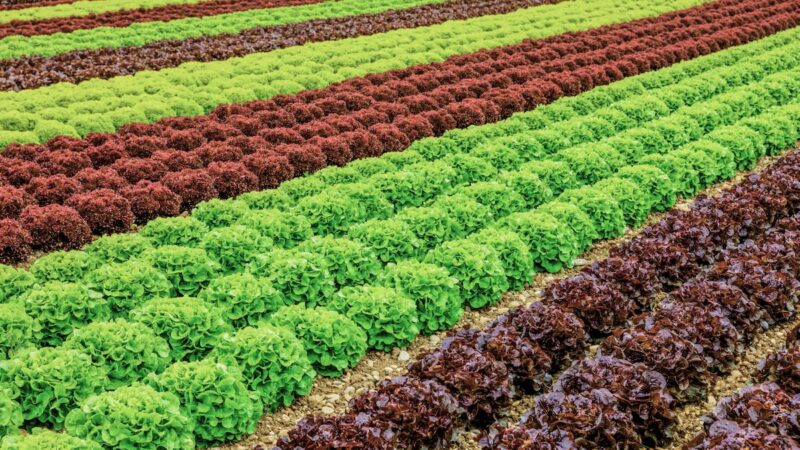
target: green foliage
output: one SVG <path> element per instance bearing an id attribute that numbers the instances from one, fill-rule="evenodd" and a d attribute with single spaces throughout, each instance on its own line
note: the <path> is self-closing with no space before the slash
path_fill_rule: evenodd
<path id="1" fill-rule="evenodd" d="M 641 164 L 652 165 L 657 167 L 667 174 L 671 180 L 675 189 L 676 194 L 685 198 L 691 198 L 701 187 L 700 175 L 690 162 L 686 160 L 677 158 L 669 154 L 660 155 L 654 154 L 643 157 L 639 162 Z"/>
<path id="2" fill-rule="evenodd" d="M 77 328 L 84 326 L 94 321 L 107 320 L 111 317 L 111 309 L 108 301 L 100 296 L 89 291 L 85 285 L 76 283 L 51 282 L 35 287 L 18 298 L 18 302 L 23 305 L 27 313 L 38 320 L 42 327 L 40 344 L 54 346 L 58 345 Z"/>
<path id="3" fill-rule="evenodd" d="M 558 195 L 565 190 L 574 188 L 580 186 L 577 175 L 566 162 L 561 161 L 544 160 L 540 161 L 533 161 L 525 164 L 521 167 L 521 171 L 531 173 L 536 175 L 547 184 L 554 196 Z"/>
<path id="4" fill-rule="evenodd" d="M 460 153 L 452 153 L 443 158 L 444 163 L 445 162 L 456 170 L 456 177 L 454 181 L 455 185 L 469 184 L 482 181 L 487 181 L 497 174 L 497 169 L 487 161 L 470 154 Z"/>
<path id="5" fill-rule="evenodd" d="M 155 268 L 165 275 L 172 285 L 174 292 L 182 296 L 191 296 L 196 294 L 206 286 L 220 271 L 220 265 L 209 258 L 207 252 L 202 249 L 167 245 L 149 251 L 142 255 L 142 260 L 148 262 Z"/>
<path id="6" fill-rule="evenodd" d="M 367 336 L 367 343 L 370 348 L 382 351 L 389 351 L 395 347 L 404 347 L 411 343 L 419 333 L 418 318 L 415 304 L 412 300 L 395 290 L 390 288 L 373 286 L 360 286 L 358 287 L 347 287 L 335 294 L 328 307 L 351 319 L 365 331 Z"/>
<path id="7" fill-rule="evenodd" d="M 24 420 L 23 412 L 20 405 L 12 398 L 10 390 L 0 387 L 0 440 L 4 436 L 17 434 L 19 429 L 22 425 Z"/>
<path id="8" fill-rule="evenodd" d="M 41 327 L 38 321 L 27 314 L 23 306 L 15 303 L 0 303 L 0 360 L 8 358 L 17 352 L 25 349 L 35 347 Z"/>
<path id="9" fill-rule="evenodd" d="M 12 398 L 20 404 L 27 425 L 43 425 L 58 430 L 62 429 L 67 414 L 85 399 L 103 390 L 108 382 L 105 371 L 101 368 L 93 365 L 91 357 L 77 350 L 47 347 L 16 355 L 11 359 L 0 362 L 0 384 L 10 389 Z"/>
<path id="10" fill-rule="evenodd" d="M 38 258 L 30 268 L 30 272 L 36 277 L 39 282 L 57 281 L 70 282 L 80 281 L 87 273 L 95 268 L 98 264 L 96 260 L 92 258 L 90 254 L 80 251 L 56 251 Z"/>
<path id="11" fill-rule="evenodd" d="M 36 284 L 36 279 L 30 272 L 22 269 L 18 269 L 5 265 L 0 264 L 0 303 L 4 303 L 10 301 L 31 288 Z"/>
<path id="12" fill-rule="evenodd" d="M 153 298 L 172 295 L 173 287 L 169 279 L 160 271 L 144 261 L 135 260 L 119 264 L 107 264 L 89 273 L 84 280 L 86 286 L 91 292 L 99 295 L 108 302 L 114 315 L 125 315 L 131 309 Z"/>
<path id="13" fill-rule="evenodd" d="M 502 171 L 509 171 L 518 170 L 522 163 L 522 159 L 517 151 L 502 144 L 488 143 L 477 148 L 471 152 L 472 155 L 490 163 L 494 167 Z"/>
<path id="14" fill-rule="evenodd" d="M 235 441 L 254 431 L 264 408 L 258 395 L 248 390 L 238 369 L 208 360 L 194 362 L 177 362 L 158 375 L 152 374 L 146 379 L 145 383 L 158 391 L 175 395 L 180 401 L 181 412 L 193 422 L 195 440 L 198 446 L 205 447 L 230 441 Z"/>
<path id="15" fill-rule="evenodd" d="M 534 264 L 534 270 L 539 271 L 546 271 L 552 273 L 558 272 L 565 267 L 572 267 L 572 263 L 579 253 L 578 243 L 570 228 L 549 214 L 538 212 L 515 213 L 498 222 L 499 228 L 516 232 L 528 245 Z"/>
<path id="16" fill-rule="evenodd" d="M 592 184 L 612 174 L 612 168 L 601 156 L 590 148 L 586 147 L 576 147 L 563 150 L 559 152 L 555 155 L 555 159 L 566 163 L 582 184 Z"/>
<path id="17" fill-rule="evenodd" d="M 399 169 L 426 161 L 422 154 L 411 149 L 405 151 L 388 152 L 381 156 L 382 159 L 391 163 Z"/>
<path id="18" fill-rule="evenodd" d="M 512 188 L 498 182 L 481 182 L 460 188 L 455 191 L 455 194 L 462 194 L 474 200 L 490 209 L 495 218 L 503 217 L 514 212 L 522 211 L 526 209 L 526 201 L 521 194 L 517 192 Z"/>
<path id="19" fill-rule="evenodd" d="M 284 212 L 272 209 L 266 209 L 248 213 L 239 220 L 238 224 L 257 230 L 263 236 L 272 240 L 277 247 L 286 248 L 290 248 L 307 239 L 312 235 L 312 230 L 310 222 L 304 216 L 289 212 Z"/>
<path id="20" fill-rule="evenodd" d="M 312 308 L 307 308 L 303 305 L 292 305 L 281 308 L 270 318 L 269 323 L 276 326 L 281 326 L 293 331 L 303 343 L 310 361 L 317 373 L 323 376 L 334 377 L 341 376 L 344 370 L 354 367 L 366 353 L 367 347 L 367 334 L 354 321 L 339 313 L 322 307 Z"/>
<path id="21" fill-rule="evenodd" d="M 710 140 L 699 140 L 682 147 L 688 150 L 702 152 L 712 161 L 715 167 L 716 175 L 712 182 L 732 179 L 736 172 L 736 165 L 735 156 L 732 151 Z"/>
<path id="22" fill-rule="evenodd" d="M 796 142 L 798 135 L 798 126 L 790 119 L 780 114 L 774 113 L 766 113 L 757 117 L 744 120 L 743 125 L 747 126 L 763 136 L 767 155 L 776 155 L 785 149 L 792 146 Z"/>
<path id="23" fill-rule="evenodd" d="M 573 233 L 578 254 L 586 251 L 592 246 L 593 242 L 600 238 L 592 220 L 586 213 L 574 204 L 557 201 L 551 201 L 538 208 L 536 212 L 548 214 L 567 226 L 569 230 Z"/>
<path id="24" fill-rule="evenodd" d="M 151 240 L 139 233 L 125 233 L 123 234 L 114 234 L 103 236 L 97 239 L 84 248 L 85 252 L 87 253 L 100 263 L 119 263 L 126 262 L 139 256 L 144 252 L 152 248 Z"/>
<path id="25" fill-rule="evenodd" d="M 87 440 L 42 428 L 34 428 L 31 434 L 24 434 L 10 435 L 5 437 L 0 444 L 0 449 L 5 450 L 41 450 L 45 449 L 52 450 L 102 450 L 102 447 L 94 441 Z"/>
<path id="26" fill-rule="evenodd" d="M 201 291 L 200 298 L 210 305 L 217 308 L 225 321 L 230 323 L 236 328 L 241 328 L 250 325 L 254 325 L 284 305 L 285 301 L 282 294 L 275 289 L 269 279 L 265 277 L 256 277 L 249 273 L 241 273 L 221 277 L 213 279 L 205 289 Z"/>
<path id="27" fill-rule="evenodd" d="M 388 265 L 378 278 L 378 283 L 384 286 L 393 288 L 415 302 L 417 310 L 421 332 L 425 334 L 432 334 L 438 331 L 446 330 L 454 327 L 463 314 L 463 301 L 460 296 L 458 282 L 445 268 L 432 264 L 409 260 Z"/>
<path id="28" fill-rule="evenodd" d="M 553 195 L 550 187 L 536 175 L 532 173 L 524 171 L 516 171 L 514 172 L 507 172 L 502 174 L 498 177 L 498 181 L 509 187 L 514 191 L 520 193 L 525 201 L 525 209 L 532 209 L 552 199 Z"/>
<path id="29" fill-rule="evenodd" d="M 424 250 L 428 250 L 437 246 L 443 242 L 453 239 L 457 236 L 458 230 L 458 225 L 444 209 L 433 206 L 431 207 L 407 208 L 401 211 L 396 215 L 396 219 L 408 225 L 415 236 L 419 237 L 420 243 Z"/>
<path id="30" fill-rule="evenodd" d="M 721 169 L 718 163 L 712 159 L 702 151 L 698 151 L 687 148 L 683 148 L 671 152 L 670 156 L 687 162 L 690 167 L 696 172 L 699 180 L 699 189 L 709 187 L 719 176 Z"/>
<path id="31" fill-rule="evenodd" d="M 215 308 L 203 301 L 192 297 L 181 297 L 179 298 L 155 298 L 132 310 L 130 314 L 130 320 L 146 325 L 158 335 L 165 339 L 170 347 L 170 354 L 173 360 L 198 360 L 203 358 L 220 340 L 223 334 L 232 330 L 231 326 L 227 323 Z"/>
<path id="32" fill-rule="evenodd" d="M 587 186 L 582 188 L 566 191 L 558 198 L 561 201 L 574 204 L 586 213 L 592 220 L 596 230 L 602 239 L 612 239 L 620 236 L 624 234 L 625 226 L 625 219 L 623 211 L 618 201 L 609 195 L 594 187 Z"/>
<path id="33" fill-rule="evenodd" d="M 257 230 L 240 225 L 212 229 L 201 241 L 200 246 L 212 260 L 218 263 L 223 273 L 228 274 L 242 270 L 255 256 L 269 251 L 273 247 L 271 239 L 262 236 Z"/>
<path id="34" fill-rule="evenodd" d="M 492 248 L 499 257 L 509 284 L 509 289 L 513 291 L 520 291 L 532 280 L 534 272 L 533 261 L 527 245 L 517 234 L 511 231 L 498 229 L 493 227 L 484 230 L 471 236 L 469 240 Z"/>
<path id="35" fill-rule="evenodd" d="M 385 220 L 374 219 L 351 227 L 348 233 L 348 238 L 366 245 L 377 257 L 382 262 L 394 262 L 415 256 L 419 254 L 422 243 L 413 231 L 409 224 L 396 218 Z"/>
<path id="36" fill-rule="evenodd" d="M 363 244 L 352 240 L 328 236 L 322 237 L 314 236 L 298 246 L 297 250 L 303 252 L 310 252 L 323 257 L 328 271 L 333 277 L 336 288 L 363 284 L 371 280 L 380 269 L 381 265 L 375 255 Z"/>
<path id="37" fill-rule="evenodd" d="M 648 201 L 648 210 L 665 211 L 671 207 L 676 202 L 676 191 L 673 183 L 669 177 L 661 170 L 657 166 L 641 164 L 632 166 L 624 167 L 617 172 L 616 176 L 621 178 L 628 179 L 638 184 L 645 194 Z"/>
<path id="38" fill-rule="evenodd" d="M 632 164 L 639 160 L 644 154 L 645 150 L 642 144 L 638 141 L 632 138 L 616 135 L 602 141 L 603 144 L 606 144 L 618 152 L 622 157 L 625 163 Z"/>
<path id="39" fill-rule="evenodd" d="M 195 448 L 193 433 L 193 422 L 181 412 L 179 400 L 174 394 L 159 392 L 146 385 L 135 384 L 88 398 L 79 409 L 74 409 L 67 417 L 66 427 L 69 434 L 101 443 L 104 448 L 113 449 L 127 449 L 156 450 L 160 449 L 191 450 Z"/>
<path id="40" fill-rule="evenodd" d="M 356 160 L 349 163 L 347 167 L 360 174 L 362 178 L 367 178 L 377 174 L 397 171 L 398 167 L 385 158 L 366 158 L 364 159 Z"/>
<path id="41" fill-rule="evenodd" d="M 658 132 L 654 130 L 646 128 L 635 128 L 626 131 L 618 135 L 627 139 L 631 139 L 639 143 L 639 144 L 643 149 L 644 154 L 665 153 L 671 146 L 664 136 Z"/>
<path id="42" fill-rule="evenodd" d="M 483 228 L 493 220 L 493 215 L 490 209 L 467 196 L 463 194 L 456 194 L 437 198 L 431 206 L 445 210 L 457 226 L 454 236 L 458 238 L 463 238 Z"/>
<path id="43" fill-rule="evenodd" d="M 225 335 L 210 357 L 226 364 L 237 366 L 241 371 L 248 388 L 258 393 L 268 411 L 274 412 L 277 408 L 290 405 L 296 396 L 306 395 L 310 392 L 315 374 L 302 343 L 292 332 L 285 328 L 266 325 L 255 327 L 248 327 L 238 331 L 235 335 Z"/>
<path id="44" fill-rule="evenodd" d="M 411 165 L 398 172 L 379 174 L 370 178 L 369 182 L 385 194 L 386 198 L 397 208 L 416 206 L 421 206 L 427 201 L 449 188 L 457 177 L 457 173 L 455 169 L 442 160 L 434 162 L 427 162 Z"/>
<path id="45" fill-rule="evenodd" d="M 335 278 L 328 269 L 329 265 L 327 258 L 321 254 L 293 249 L 294 250 L 275 251 L 265 255 L 258 255 L 248 268 L 253 275 L 269 278 L 273 285 L 284 297 L 286 304 L 304 303 L 310 306 L 324 303 L 335 291 Z"/>
<path id="46" fill-rule="evenodd" d="M 318 179 L 329 186 L 348 183 L 353 183 L 361 181 L 364 177 L 362 173 L 348 165 L 344 167 L 334 166 L 328 166 L 316 172 L 311 176 Z"/>
<path id="47" fill-rule="evenodd" d="M 383 193 L 373 185 L 366 183 L 352 183 L 348 184 L 333 186 L 327 191 L 334 195 L 345 196 L 355 201 L 358 209 L 351 223 L 359 223 L 376 218 L 388 218 L 392 215 L 394 208 Z"/>
<path id="48" fill-rule="evenodd" d="M 633 181 L 615 176 L 601 181 L 593 186 L 593 188 L 618 202 L 623 214 L 626 224 L 633 228 L 641 226 L 646 220 L 649 213 L 651 204 L 647 194 L 642 190 L 640 186 Z"/>
<path id="49" fill-rule="evenodd" d="M 298 203 L 296 211 L 304 216 L 309 220 L 313 232 L 318 235 L 339 234 L 345 233 L 348 229 L 358 218 L 360 213 L 357 201 L 345 195 L 328 191 L 301 199 Z"/>
<path id="50" fill-rule="evenodd" d="M 208 228 L 212 229 L 222 227 L 227 227 L 234 224 L 251 209 L 245 201 L 237 201 L 217 199 L 212 199 L 198 204 L 192 211 L 192 217 L 204 223 Z"/>
<path id="51" fill-rule="evenodd" d="M 173 217 L 171 218 L 157 218 L 150 221 L 140 229 L 139 233 L 143 236 L 150 238 L 151 242 L 156 246 L 162 246 L 173 245 L 194 247 L 197 246 L 208 231 L 208 227 L 200 221 L 192 217 Z"/>
<path id="52" fill-rule="evenodd" d="M 295 202 L 303 198 L 317 194 L 324 191 L 327 187 L 323 181 L 319 179 L 311 177 L 297 177 L 283 182 L 277 190 L 285 193 L 289 198 Z"/>
<path id="53" fill-rule="evenodd" d="M 461 298 L 464 303 L 474 308 L 481 308 L 496 303 L 509 288 L 509 284 L 500 256 L 492 247 L 484 245 L 468 240 L 460 240 L 456 241 L 449 241 L 429 252 L 424 261 L 444 268 L 457 279 Z"/>
<path id="54" fill-rule="evenodd" d="M 273 209 L 281 209 L 291 204 L 292 200 L 285 192 L 277 189 L 269 189 L 267 190 L 253 191 L 241 195 L 236 199 L 244 203 L 254 210 Z"/>
<path id="55" fill-rule="evenodd" d="M 90 356 L 94 364 L 102 368 L 108 375 L 109 380 L 108 389 L 114 389 L 142 379 L 151 372 L 160 372 L 171 362 L 169 346 L 165 340 L 157 335 L 148 327 L 140 323 L 132 323 L 120 318 L 109 322 L 95 322 L 75 331 L 64 343 L 64 348 L 78 350 Z"/>

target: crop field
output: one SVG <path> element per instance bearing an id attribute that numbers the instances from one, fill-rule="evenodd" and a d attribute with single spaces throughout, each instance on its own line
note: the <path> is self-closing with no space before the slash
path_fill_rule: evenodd
<path id="1" fill-rule="evenodd" d="M 0 0 L 0 450 L 392 450 L 678 450 L 800 450 L 800 0 Z"/>

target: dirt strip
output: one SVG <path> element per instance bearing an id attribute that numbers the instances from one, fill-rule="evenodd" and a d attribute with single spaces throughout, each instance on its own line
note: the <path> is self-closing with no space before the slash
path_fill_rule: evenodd
<path id="1" fill-rule="evenodd" d="M 16 20 L 0 24 L 0 38 L 15 35 L 29 36 L 71 32 L 82 29 L 90 29 L 100 27 L 123 27 L 136 23 L 160 21 L 168 21 L 193 17 L 202 17 L 249 10 L 320 3 L 325 0 L 210 0 L 192 4 L 168 5 L 151 8 L 143 8 L 117 11 L 74 17 L 61 17 L 49 19 L 25 20 Z"/>
<path id="2" fill-rule="evenodd" d="M 252 28 L 238 33 L 204 36 L 179 40 L 159 41 L 136 47 L 108 48 L 81 50 L 49 56 L 35 56 L 0 60 L 0 90 L 18 90 L 35 88 L 59 82 L 76 83 L 93 78 L 107 79 L 112 77 L 131 74 L 144 70 L 160 70 L 191 61 L 204 62 L 242 56 L 252 53 L 269 51 L 303 44 L 377 34 L 393 30 L 429 26 L 452 20 L 460 20 L 488 15 L 506 14 L 519 9 L 549 3 L 557 3 L 564 0 L 451 0 L 446 2 L 378 13 L 317 20 L 273 26 Z"/>

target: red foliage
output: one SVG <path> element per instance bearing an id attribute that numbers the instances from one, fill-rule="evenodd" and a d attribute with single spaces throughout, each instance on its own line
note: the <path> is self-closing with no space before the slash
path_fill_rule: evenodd
<path id="1" fill-rule="evenodd" d="M 89 225 L 94 234 L 99 235 L 128 231 L 133 223 L 134 218 L 129 202 L 122 196 L 109 189 L 100 189 L 74 195 L 68 199 L 67 204 L 77 210 Z"/>
<path id="2" fill-rule="evenodd" d="M 0 263 L 5 264 L 16 264 L 24 261 L 31 255 L 32 251 L 33 240 L 30 234 L 18 221 L 10 219 L 0 219 Z"/>
<path id="3" fill-rule="evenodd" d="M 121 194 L 129 203 L 136 223 L 143 224 L 157 217 L 166 217 L 175 216 L 179 214 L 181 210 L 181 198 L 176 194 L 162 184 L 143 180 L 136 184 L 122 189 Z"/>
<path id="4" fill-rule="evenodd" d="M 84 169 L 76 174 L 75 180 L 79 182 L 84 190 L 109 189 L 116 191 L 120 190 L 129 184 L 126 180 L 119 175 L 112 167 L 103 167 L 99 169 L 90 168 Z"/>
<path id="5" fill-rule="evenodd" d="M 27 187 L 28 191 L 35 199 L 39 205 L 44 206 L 50 204 L 62 204 L 71 196 L 84 190 L 79 182 L 64 175 L 59 174 L 57 175 L 38 177 L 31 180 Z"/>
<path id="6" fill-rule="evenodd" d="M 23 210 L 20 216 L 20 223 L 30 234 L 32 238 L 32 244 L 34 248 L 45 251 L 76 249 L 81 247 L 91 241 L 91 228 L 75 209 L 65 206 L 53 204 L 41 207 L 33 205 Z"/>
<path id="7" fill-rule="evenodd" d="M 142 180 L 157 181 L 161 179 L 168 171 L 167 166 L 161 162 L 151 158 L 122 158 L 115 162 L 111 167 L 121 176 L 127 180 L 130 184 L 134 184 Z"/>
<path id="8" fill-rule="evenodd" d="M 162 179 L 162 183 L 181 198 L 181 210 L 186 211 L 191 210 L 194 206 L 203 201 L 212 199 L 218 196 L 213 177 L 204 169 L 186 169 L 179 172 L 171 172 L 166 174 Z"/>
<path id="9" fill-rule="evenodd" d="M 24 208 L 34 203 L 33 197 L 23 190 L 9 185 L 0 185 L 0 219 L 16 219 Z"/>
<path id="10" fill-rule="evenodd" d="M 243 158 L 243 163 L 258 179 L 260 189 L 266 189 L 275 188 L 283 181 L 293 178 L 295 173 L 295 168 L 291 165 L 287 156 L 274 153 L 260 151 Z"/>
<path id="11" fill-rule="evenodd" d="M 246 192 L 257 190 L 259 186 L 259 181 L 258 177 L 248 170 L 244 164 L 240 162 L 214 162 L 209 165 L 208 170 L 208 174 L 212 177 L 214 186 L 216 190 L 219 194 L 220 198 L 232 198 Z"/>

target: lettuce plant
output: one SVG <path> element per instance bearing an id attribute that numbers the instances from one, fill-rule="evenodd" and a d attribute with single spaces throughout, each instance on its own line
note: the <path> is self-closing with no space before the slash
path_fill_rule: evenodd
<path id="1" fill-rule="evenodd" d="M 112 314 L 124 316 L 131 309 L 153 298 L 169 296 L 173 291 L 173 285 L 163 272 L 155 268 L 151 265 L 141 260 L 134 260 L 128 262 L 104 265 L 89 273 L 85 278 L 84 282 L 89 291 L 102 297 L 108 302 L 112 310 Z"/>
<path id="2" fill-rule="evenodd" d="M 378 259 L 366 245 L 352 240 L 328 236 L 322 237 L 314 236 L 298 246 L 297 250 L 303 252 L 310 252 L 322 256 L 325 260 L 328 272 L 332 275 L 337 289 L 346 286 L 363 284 L 371 280 L 380 269 L 381 265 Z"/>
<path id="3" fill-rule="evenodd" d="M 0 448 L 4 450 L 36 450 L 47 449 L 70 450 L 101 450 L 104 448 L 94 441 L 68 435 L 64 433 L 59 433 L 43 428 L 34 428 L 30 434 L 20 434 L 10 435 L 4 438 L 0 444 Z"/>
<path id="4" fill-rule="evenodd" d="M 418 207 L 406 208 L 402 210 L 396 215 L 396 219 L 408 225 L 413 233 L 418 237 L 422 246 L 427 250 L 431 249 L 446 241 L 456 238 L 458 226 L 449 214 L 442 208 L 432 206 L 430 207 Z"/>
<path id="5" fill-rule="evenodd" d="M 500 218 L 515 212 L 525 211 L 526 207 L 526 200 L 521 194 L 510 187 L 498 182 L 491 181 L 489 182 L 481 182 L 460 188 L 455 191 L 456 194 L 462 194 L 474 200 L 490 209 L 495 218 Z"/>
<path id="6" fill-rule="evenodd" d="M 269 319 L 269 323 L 278 326 L 282 326 L 292 330 L 303 342 L 310 361 L 317 373 L 323 376 L 334 377 L 341 376 L 344 370 L 354 367 L 366 353 L 367 347 L 367 334 L 354 321 L 339 313 L 323 307 L 307 308 L 302 305 L 292 305 L 281 308 Z"/>
<path id="7" fill-rule="evenodd" d="M 290 405 L 297 396 L 307 395 L 311 389 L 315 373 L 302 343 L 292 332 L 285 328 L 266 325 L 255 327 L 249 327 L 239 330 L 236 334 L 224 336 L 212 353 L 211 358 L 228 365 L 236 366 L 241 372 L 248 387 L 259 394 L 265 407 L 272 412 L 281 407 Z"/>
<path id="8" fill-rule="evenodd" d="M 151 372 L 161 372 L 171 361 L 170 348 L 167 342 L 144 324 L 129 322 L 123 319 L 107 322 L 95 322 L 75 331 L 64 343 L 64 348 L 78 350 L 90 356 L 94 364 L 100 366 L 108 373 L 110 390 L 142 379 Z"/>
<path id="9" fill-rule="evenodd" d="M 28 271 L 11 267 L 6 265 L 0 264 L 0 303 L 4 303 L 10 301 L 19 295 L 25 292 L 36 284 L 36 278 Z"/>
<path id="10" fill-rule="evenodd" d="M 201 241 L 200 246 L 210 258 L 219 264 L 223 273 L 228 274 L 242 270 L 255 256 L 269 251 L 273 246 L 272 241 L 255 230 L 241 225 L 235 225 L 213 229 L 207 233 Z"/>
<path id="11" fill-rule="evenodd" d="M 102 263 L 119 263 L 126 262 L 137 257 L 147 250 L 153 248 L 150 239 L 139 233 L 127 233 L 125 234 L 114 234 L 101 237 L 85 247 L 84 251 L 90 255 L 96 260 Z"/>
<path id="12" fill-rule="evenodd" d="M 310 306 L 326 302 L 335 290 L 335 279 L 328 269 L 328 260 L 320 254 L 293 249 L 272 252 L 264 255 L 258 255 L 248 267 L 249 272 L 256 276 L 267 277 L 278 291 L 282 293 L 287 304 L 304 303 Z"/>
<path id="13" fill-rule="evenodd" d="M 226 322 L 230 322 L 236 328 L 241 328 L 248 325 L 254 325 L 276 311 L 285 304 L 284 296 L 277 290 L 273 286 L 269 279 L 265 277 L 257 277 L 249 273 L 242 273 L 229 275 L 213 279 L 206 288 L 201 291 L 199 298 L 219 310 Z"/>
<path id="14" fill-rule="evenodd" d="M 346 287 L 338 292 L 327 306 L 349 318 L 366 331 L 368 347 L 382 351 L 389 351 L 395 347 L 403 347 L 409 344 L 419 333 L 418 319 L 415 302 L 392 288 L 372 286 Z"/>
<path id="15" fill-rule="evenodd" d="M 624 233 L 625 227 L 625 219 L 622 208 L 617 200 L 599 189 L 587 186 L 582 188 L 566 191 L 558 198 L 561 201 L 574 204 L 586 213 L 592 220 L 596 230 L 602 239 L 612 239 L 620 236 Z"/>
<path id="16" fill-rule="evenodd" d="M 293 213 L 280 211 L 271 209 L 253 211 L 245 215 L 236 223 L 256 230 L 265 237 L 271 239 L 277 247 L 286 248 L 291 248 L 303 241 L 309 238 L 312 234 L 311 224 L 308 219 L 301 215 Z"/>
<path id="17" fill-rule="evenodd" d="M 422 243 L 407 223 L 396 218 L 385 220 L 373 220 L 351 227 L 348 233 L 348 238 L 366 245 L 383 262 L 393 262 L 418 255 Z"/>
<path id="18" fill-rule="evenodd" d="M 575 188 L 580 185 L 576 174 L 565 161 L 543 160 L 540 161 L 534 161 L 524 164 L 520 169 L 522 172 L 531 173 L 538 176 L 550 189 L 553 195 L 558 195 L 565 190 Z"/>
<path id="19" fill-rule="evenodd" d="M 0 440 L 4 436 L 17 434 L 19 429 L 22 425 L 24 419 L 21 407 L 11 396 L 11 391 L 4 388 L 0 388 Z"/>
<path id="20" fill-rule="evenodd" d="M 552 273 L 558 272 L 565 267 L 571 267 L 580 250 L 574 234 L 567 226 L 549 214 L 538 212 L 530 212 L 513 214 L 505 218 L 498 223 L 498 228 L 505 229 L 516 232 L 528 245 L 534 262 L 535 271 L 546 271 Z"/>
<path id="21" fill-rule="evenodd" d="M 192 362 L 176 362 L 160 374 L 153 373 L 148 376 L 144 383 L 159 391 L 174 395 L 179 399 L 181 412 L 193 423 L 195 440 L 198 446 L 207 447 L 226 442 L 239 440 L 246 435 L 254 432 L 263 411 L 263 406 L 258 395 L 248 390 L 238 369 L 208 360 Z"/>
<path id="22" fill-rule="evenodd" d="M 130 311 L 130 321 L 143 323 L 168 342 L 172 359 L 177 360 L 196 360 L 201 359 L 216 346 L 224 333 L 231 331 L 231 327 L 223 318 L 215 308 L 199 299 L 188 297 L 179 298 L 155 298 Z"/>
<path id="23" fill-rule="evenodd" d="M 468 240 L 460 240 L 456 241 L 450 241 L 430 251 L 425 258 L 425 262 L 438 265 L 448 270 L 450 274 L 457 279 L 461 297 L 464 303 L 474 308 L 481 308 L 496 303 L 508 289 L 509 285 L 500 256 L 492 247 L 484 245 Z"/>
<path id="24" fill-rule="evenodd" d="M 474 232 L 480 230 L 493 220 L 493 215 L 490 208 L 463 194 L 455 194 L 437 198 L 431 206 L 443 209 L 450 215 L 457 226 L 455 237 L 459 238 L 463 238 Z"/>
<path id="25" fill-rule="evenodd" d="M 182 296 L 193 296 L 205 287 L 220 271 L 220 265 L 210 259 L 204 249 L 167 245 L 149 251 L 142 255 L 142 260 L 150 264 L 165 275 L 172 285 L 174 292 Z"/>
<path id="26" fill-rule="evenodd" d="M 70 411 L 77 407 L 87 398 L 104 390 L 109 382 L 104 368 L 94 365 L 90 356 L 78 350 L 54 347 L 47 347 L 16 355 L 11 359 L 0 362 L 0 384 L 11 390 L 11 397 L 21 405 L 27 425 L 43 425 L 58 430 L 63 428 L 65 418 Z"/>
<path id="27" fill-rule="evenodd" d="M 173 245 L 195 247 L 199 244 L 208 231 L 208 227 L 203 222 L 191 217 L 174 217 L 170 218 L 157 218 L 149 222 L 140 229 L 139 233 L 143 236 L 149 238 L 155 246 L 160 246 Z"/>
<path id="28" fill-rule="evenodd" d="M 111 316 L 111 310 L 108 300 L 88 290 L 85 285 L 76 283 L 50 282 L 30 290 L 17 300 L 31 317 L 35 317 L 40 323 L 42 328 L 40 344 L 57 346 L 76 329 L 95 321 L 108 320 Z"/>
<path id="29" fill-rule="evenodd" d="M 422 333 L 429 334 L 453 328 L 464 313 L 463 302 L 459 291 L 458 280 L 449 273 L 445 268 L 435 265 L 412 260 L 408 260 L 393 264 L 389 264 L 378 278 L 378 283 L 396 290 L 415 302 L 419 319 L 419 325 Z"/>
<path id="30" fill-rule="evenodd" d="M 37 259 L 30 267 L 30 272 L 42 283 L 50 281 L 76 282 L 81 280 L 86 274 L 97 266 L 97 261 L 90 254 L 80 251 L 56 251 Z"/>
<path id="31" fill-rule="evenodd" d="M 168 448 L 178 450 L 191 450 L 195 448 L 195 442 L 193 434 L 193 421 L 181 412 L 179 399 L 171 393 L 159 392 L 146 385 L 135 384 L 88 398 L 81 407 L 73 410 L 67 417 L 66 428 L 69 435 L 92 440 L 101 444 L 105 448 L 136 449 L 147 449 L 152 450 Z"/>
<path id="32" fill-rule="evenodd" d="M 23 306 L 15 303 L 0 303 L 0 360 L 8 358 L 20 350 L 30 347 L 34 347 L 38 340 L 38 336 L 41 330 L 41 326 L 38 321 L 27 314 Z"/>
<path id="33" fill-rule="evenodd" d="M 509 285 L 509 289 L 513 291 L 520 291 L 532 280 L 534 273 L 533 260 L 527 245 L 517 234 L 512 231 L 493 228 L 488 228 L 471 236 L 469 240 L 492 248 L 499 257 Z"/>
<path id="34" fill-rule="evenodd" d="M 202 222 L 210 229 L 222 227 L 227 227 L 234 224 L 242 217 L 250 211 L 250 208 L 246 202 L 242 201 L 237 201 L 217 199 L 212 199 L 198 204 L 192 211 L 192 217 Z"/>
<path id="35" fill-rule="evenodd" d="M 645 221 L 650 211 L 650 203 L 646 193 L 634 182 L 627 179 L 616 177 L 610 177 L 594 185 L 594 188 L 605 194 L 618 202 L 622 211 L 625 222 L 628 226 L 635 228 L 641 226 Z"/>
<path id="36" fill-rule="evenodd" d="M 592 220 L 587 214 L 575 205 L 558 201 L 551 201 L 538 208 L 536 212 L 548 214 L 567 226 L 574 235 L 575 243 L 579 254 L 588 250 L 594 242 L 600 238 Z"/>
<path id="37" fill-rule="evenodd" d="M 658 211 L 665 211 L 675 204 L 677 191 L 674 184 L 667 174 L 657 167 L 653 165 L 642 164 L 622 168 L 617 172 L 616 176 L 621 178 L 628 179 L 638 184 L 645 194 L 649 205 L 648 209 Z"/>

